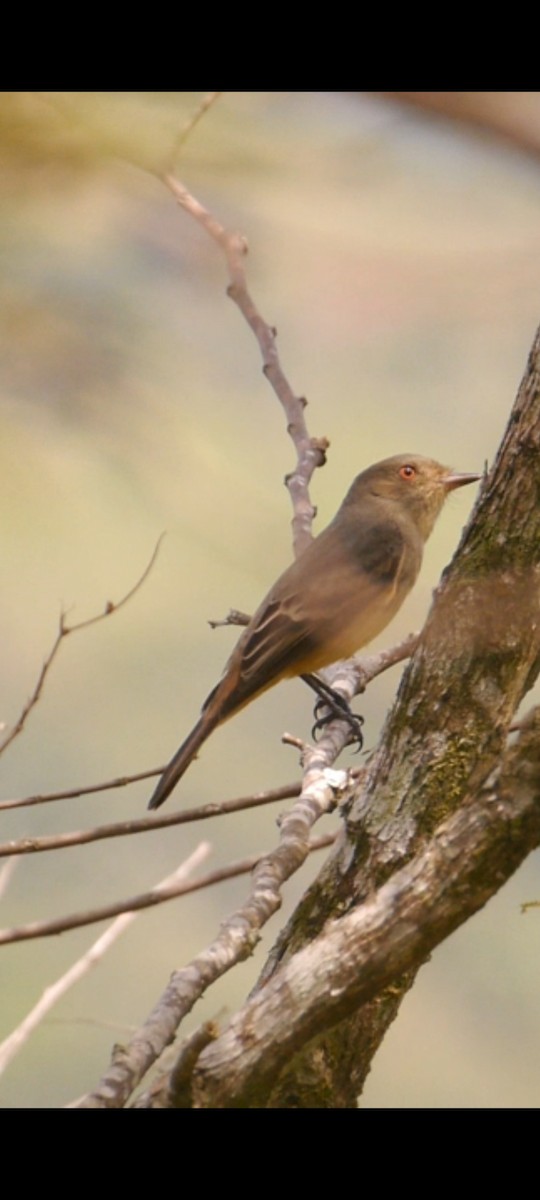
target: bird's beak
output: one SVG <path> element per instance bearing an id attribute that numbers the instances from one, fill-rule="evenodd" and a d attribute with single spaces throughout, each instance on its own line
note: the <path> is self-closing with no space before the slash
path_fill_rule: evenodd
<path id="1" fill-rule="evenodd" d="M 446 490 L 449 491 L 473 482 L 479 481 L 482 477 L 480 474 L 472 473 L 458 473 L 452 472 L 443 477 L 442 482 Z"/>

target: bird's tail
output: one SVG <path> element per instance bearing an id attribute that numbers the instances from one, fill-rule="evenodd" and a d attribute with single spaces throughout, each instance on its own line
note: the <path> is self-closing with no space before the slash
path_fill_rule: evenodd
<path id="1" fill-rule="evenodd" d="M 221 720 L 221 713 L 218 706 L 211 709 L 204 709 L 198 721 L 170 762 L 161 776 L 147 807 L 154 810 L 163 804 L 185 772 L 201 746 Z"/>

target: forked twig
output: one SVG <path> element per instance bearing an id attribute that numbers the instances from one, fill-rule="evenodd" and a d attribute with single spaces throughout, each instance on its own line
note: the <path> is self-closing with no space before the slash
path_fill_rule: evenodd
<path id="1" fill-rule="evenodd" d="M 30 713 L 40 699 L 47 675 L 64 639 L 68 634 L 80 631 L 110 616 L 124 606 L 142 586 L 149 574 L 155 562 L 162 541 L 165 534 L 163 532 L 158 539 L 150 560 L 139 579 L 119 602 L 107 601 L 104 611 L 94 616 L 72 625 L 66 625 L 66 613 L 62 612 L 60 616 L 59 629 L 52 647 L 43 664 L 33 691 L 23 708 L 15 724 L 0 742 L 0 755 L 21 732 Z"/>

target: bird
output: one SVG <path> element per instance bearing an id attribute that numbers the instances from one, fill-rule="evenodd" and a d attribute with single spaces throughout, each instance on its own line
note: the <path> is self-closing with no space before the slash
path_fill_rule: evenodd
<path id="1" fill-rule="evenodd" d="M 277 579 L 246 626 L 224 669 L 223 675 L 204 703 L 198 721 L 163 772 L 147 807 L 154 810 L 163 804 L 214 729 L 280 680 L 314 673 L 333 662 L 349 657 L 379 634 L 393 618 L 416 581 L 421 566 L 424 546 L 450 491 L 481 478 L 477 473 L 458 473 L 432 459 L 416 454 L 401 454 L 373 464 L 355 478 L 334 519 Z"/>

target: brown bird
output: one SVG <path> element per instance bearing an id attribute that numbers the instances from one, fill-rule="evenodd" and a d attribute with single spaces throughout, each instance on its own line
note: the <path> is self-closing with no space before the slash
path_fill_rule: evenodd
<path id="1" fill-rule="evenodd" d="M 412 453 L 379 461 L 357 476 L 332 522 L 279 577 L 246 627 L 227 663 L 222 678 L 205 701 L 200 718 L 163 773 L 148 805 L 155 810 L 165 801 L 212 730 L 281 679 L 312 673 L 339 659 L 345 659 L 378 635 L 396 614 L 413 585 L 420 570 L 424 546 L 450 490 L 480 479 L 479 474 L 457 474 L 435 461 Z"/>

